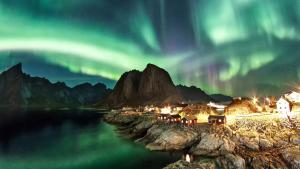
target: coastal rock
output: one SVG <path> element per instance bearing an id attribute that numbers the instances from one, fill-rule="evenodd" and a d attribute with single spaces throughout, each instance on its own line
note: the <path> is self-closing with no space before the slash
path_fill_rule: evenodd
<path id="1" fill-rule="evenodd" d="M 257 138 L 241 137 L 240 138 L 240 143 L 249 149 L 255 151 L 259 151 L 259 139 Z"/>
<path id="2" fill-rule="evenodd" d="M 270 159 L 270 157 L 262 156 L 264 155 L 260 155 L 255 157 L 252 160 L 251 164 L 249 164 L 253 167 L 251 168 L 258 169 L 272 168 L 281 169 L 288 169 L 288 168 L 284 162 L 279 158 L 273 158 L 273 155 Z"/>
<path id="3" fill-rule="evenodd" d="M 180 160 L 176 162 L 167 166 L 167 167 L 162 168 L 165 169 L 216 169 L 217 167 L 214 161 L 215 160 L 205 160 L 195 161 L 190 163 L 186 161 L 182 160 Z"/>
<path id="4" fill-rule="evenodd" d="M 234 155 L 230 153 L 228 153 L 223 156 L 218 157 L 217 160 L 220 166 L 222 166 L 222 168 L 227 169 L 245 169 L 246 167 L 245 161 L 242 157 L 238 155 Z"/>
<path id="5" fill-rule="evenodd" d="M 154 142 L 147 145 L 146 147 L 151 150 L 181 150 L 189 146 L 194 143 L 197 139 L 198 134 L 190 128 L 184 127 L 175 126 L 162 132 Z"/>
<path id="6" fill-rule="evenodd" d="M 145 132 L 150 128 L 157 122 L 156 119 L 152 118 L 147 118 L 149 119 L 141 119 L 139 123 L 134 126 L 133 131 L 134 133 L 138 134 L 138 135 L 143 133 Z"/>
<path id="7" fill-rule="evenodd" d="M 192 149 L 193 154 L 199 155 L 214 156 L 218 156 L 229 152 L 230 153 L 234 152 L 235 147 L 235 143 L 233 142 L 229 139 L 225 137 L 222 137 L 218 135 L 214 134 L 208 134 L 210 135 L 206 135 L 203 137 L 198 145 Z"/>
<path id="8" fill-rule="evenodd" d="M 300 135 L 292 135 L 290 138 L 290 142 L 297 145 L 300 145 Z"/>
<path id="9" fill-rule="evenodd" d="M 122 114 L 118 112 L 112 113 L 114 112 L 109 112 L 111 113 L 106 114 L 104 117 L 105 120 L 111 123 L 119 124 L 124 125 L 129 124 L 133 122 L 138 119 L 139 116 L 134 114 L 126 115 Z"/>
<path id="10" fill-rule="evenodd" d="M 260 139 L 259 142 L 260 149 L 265 150 L 272 148 L 273 148 L 273 143 L 267 139 Z"/>
<path id="11" fill-rule="evenodd" d="M 297 147 L 287 148 L 281 151 L 282 155 L 282 158 L 286 161 L 284 162 L 288 163 L 291 169 L 299 169 L 300 167 L 300 146 L 295 146 Z"/>
<path id="12" fill-rule="evenodd" d="M 162 132 L 168 129 L 170 127 L 159 125 L 153 125 L 152 127 L 148 129 L 146 134 L 145 136 L 141 138 L 136 140 L 136 142 L 141 143 L 146 145 L 153 142 L 160 136 Z"/>

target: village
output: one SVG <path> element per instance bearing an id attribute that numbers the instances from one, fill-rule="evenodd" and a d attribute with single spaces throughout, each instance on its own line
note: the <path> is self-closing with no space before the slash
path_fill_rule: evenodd
<path id="1" fill-rule="evenodd" d="M 252 118 L 255 119 L 259 118 L 264 119 L 277 118 L 286 119 L 293 123 L 296 123 L 296 119 L 300 114 L 300 93 L 292 91 L 283 95 L 277 99 L 273 96 L 262 98 L 255 97 L 249 98 L 235 97 L 231 101 L 220 103 L 214 102 L 210 102 L 206 104 L 202 103 L 184 103 L 184 102 L 173 105 L 167 105 L 159 107 L 151 105 L 149 106 L 135 108 L 131 107 L 124 107 L 120 110 L 116 110 L 124 114 L 150 114 L 155 115 L 158 121 L 168 124 L 171 123 L 176 123 L 186 125 L 188 126 L 205 124 L 218 125 L 229 124 L 229 125 L 239 120 Z M 297 126 L 299 130 L 299 126 Z"/>
<path id="2" fill-rule="evenodd" d="M 181 168 L 236 168 L 240 169 L 251 168 L 291 168 L 296 169 L 300 168 L 300 93 L 293 91 L 285 94 L 277 98 L 273 97 L 266 97 L 262 98 L 256 97 L 248 98 L 238 97 L 234 98 L 229 102 L 189 103 L 178 103 L 173 105 L 136 107 L 124 107 L 119 110 L 113 110 L 105 116 L 105 121 L 118 125 L 120 134 L 135 140 L 135 142 L 144 144 L 146 148 L 152 151 L 181 151 L 185 152 L 181 160 L 166 167 L 166 169 Z M 203 157 L 210 157 L 210 159 L 202 161 Z"/>

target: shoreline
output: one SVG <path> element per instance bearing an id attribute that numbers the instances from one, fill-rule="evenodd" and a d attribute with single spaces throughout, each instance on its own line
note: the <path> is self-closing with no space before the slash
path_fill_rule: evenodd
<path id="1" fill-rule="evenodd" d="M 178 151 L 187 152 L 190 159 L 183 159 L 176 162 L 165 167 L 165 169 L 186 168 L 235 168 L 239 169 L 252 168 L 256 169 L 263 168 L 267 168 L 300 169 L 300 136 L 288 130 L 289 126 L 283 122 L 275 120 L 274 124 L 262 124 L 260 123 L 251 125 L 251 121 L 244 122 L 252 128 L 256 127 L 259 132 L 256 131 L 252 133 L 244 130 L 243 124 L 235 124 L 238 126 L 222 125 L 217 126 L 205 125 L 186 126 L 182 124 L 168 124 L 158 121 L 155 114 L 143 113 L 133 113 L 129 114 L 125 112 L 110 112 L 103 116 L 105 121 L 118 127 L 118 132 L 123 136 L 132 140 L 137 143 L 142 144 L 148 149 L 152 151 L 164 151 L 169 152 Z M 277 133 L 279 128 L 282 128 L 281 133 Z M 259 131 L 260 128 L 265 130 L 268 132 Z M 243 127 L 238 129 L 239 125 Z"/>

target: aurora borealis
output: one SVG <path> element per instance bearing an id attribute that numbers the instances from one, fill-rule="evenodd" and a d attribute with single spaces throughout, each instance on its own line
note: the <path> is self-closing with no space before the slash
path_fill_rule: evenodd
<path id="1" fill-rule="evenodd" d="M 70 86 L 82 81 L 71 81 L 76 78 L 93 82 L 90 77 L 98 77 L 111 87 L 123 72 L 133 69 L 143 69 L 147 63 L 153 63 L 166 69 L 171 75 L 176 84 L 193 85 L 200 87 L 209 93 L 222 93 L 232 95 L 256 94 L 261 95 L 293 89 L 300 81 L 300 51 L 299 47 L 300 41 L 300 1 L 294 0 L 188 0 L 153 0 L 149 1 L 139 0 L 25 0 L 0 0 L 0 72 L 17 62 L 22 61 L 26 70 L 31 74 L 48 77 L 53 81 L 57 80 L 66 81 Z M 37 68 L 39 64 L 50 65 L 48 69 Z M 58 73 L 55 69 L 63 70 L 73 75 Z M 31 53 L 23 56 L 22 52 Z"/>

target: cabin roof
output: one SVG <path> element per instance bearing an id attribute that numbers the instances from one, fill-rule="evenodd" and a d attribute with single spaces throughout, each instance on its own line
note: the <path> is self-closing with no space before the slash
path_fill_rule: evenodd
<path id="1" fill-rule="evenodd" d="M 180 118 L 182 117 L 178 114 L 174 115 L 171 115 L 172 118 Z"/>
<path id="2" fill-rule="evenodd" d="M 213 119 L 211 118 L 218 119 L 225 119 L 227 117 L 223 115 L 209 115 L 208 119 Z"/>

